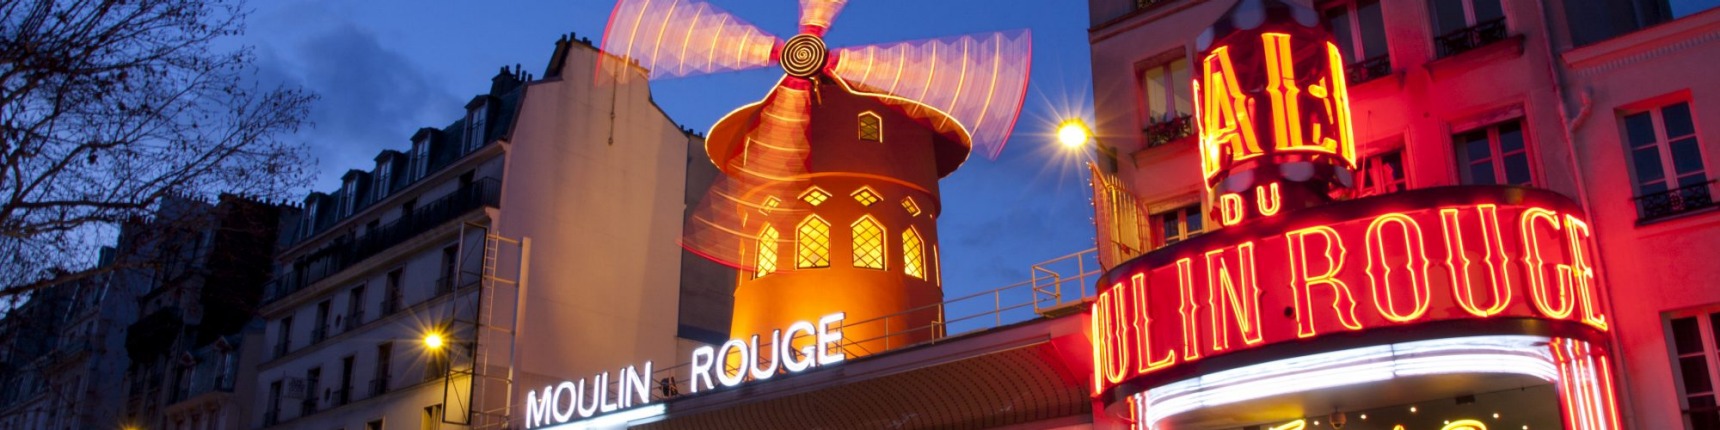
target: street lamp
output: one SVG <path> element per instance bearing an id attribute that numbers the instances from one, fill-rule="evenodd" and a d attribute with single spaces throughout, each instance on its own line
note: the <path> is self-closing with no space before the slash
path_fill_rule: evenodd
<path id="1" fill-rule="evenodd" d="M 1074 150 L 1083 146 L 1093 137 L 1090 128 L 1080 118 L 1072 118 L 1066 120 L 1061 123 L 1057 131 L 1057 137 L 1060 143 L 1067 149 Z"/>
<path id="2" fill-rule="evenodd" d="M 423 343 L 428 350 L 439 350 L 444 346 L 445 341 L 442 335 L 436 332 L 430 332 L 425 335 L 423 339 Z"/>

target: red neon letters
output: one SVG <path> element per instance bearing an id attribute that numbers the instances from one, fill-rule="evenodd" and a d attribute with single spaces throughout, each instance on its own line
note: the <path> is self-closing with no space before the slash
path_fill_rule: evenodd
<path id="1" fill-rule="evenodd" d="M 1111 270 L 1112 286 L 1101 294 L 1092 306 L 1096 365 L 1095 394 L 1129 379 L 1186 363 L 1273 343 L 1398 325 L 1481 318 L 1532 318 L 1575 321 L 1604 331 L 1607 327 L 1588 247 L 1589 226 L 1572 214 L 1525 204 L 1488 203 L 1441 206 L 1329 221 L 1313 225 L 1290 218 L 1287 233 L 1264 231 L 1255 237 L 1188 243 L 1208 243 L 1207 249 L 1166 249 L 1171 258 L 1143 258 Z M 1298 216 L 1318 219 L 1318 212 Z"/>

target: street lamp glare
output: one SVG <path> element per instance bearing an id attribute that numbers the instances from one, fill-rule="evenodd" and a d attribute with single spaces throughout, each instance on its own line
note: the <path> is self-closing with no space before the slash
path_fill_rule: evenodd
<path id="1" fill-rule="evenodd" d="M 433 350 L 440 349 L 444 343 L 443 337 L 438 333 L 429 333 L 424 337 L 423 341 L 426 347 Z"/>
<path id="2" fill-rule="evenodd" d="M 1080 119 L 1072 119 L 1063 122 L 1057 132 L 1058 140 L 1065 148 L 1074 149 L 1083 146 L 1090 138 L 1090 134 L 1086 125 Z"/>

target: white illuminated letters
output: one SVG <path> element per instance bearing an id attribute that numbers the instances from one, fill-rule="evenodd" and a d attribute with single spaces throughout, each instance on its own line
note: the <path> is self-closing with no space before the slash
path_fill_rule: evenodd
<path id="1" fill-rule="evenodd" d="M 754 334 L 745 339 L 731 339 L 715 347 L 708 345 L 696 348 L 691 352 L 689 386 L 692 393 L 723 387 L 733 387 L 749 382 L 769 379 L 780 372 L 797 373 L 811 368 L 839 363 L 847 358 L 842 349 L 844 313 L 838 312 L 821 317 L 814 323 L 806 321 L 795 322 L 785 329 L 773 330 L 767 344 L 761 342 L 761 335 Z M 634 420 L 661 413 L 664 407 L 636 408 L 651 403 L 650 383 L 654 380 L 652 362 L 646 361 L 642 367 L 626 366 L 613 378 L 607 371 L 574 381 L 567 381 L 526 392 L 526 429 L 569 423 L 576 420 L 587 424 L 611 420 Z M 613 380 L 618 389 L 612 394 L 608 388 Z"/>

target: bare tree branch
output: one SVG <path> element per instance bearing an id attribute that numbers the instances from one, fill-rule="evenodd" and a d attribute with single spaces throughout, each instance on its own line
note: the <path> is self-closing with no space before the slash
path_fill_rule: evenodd
<path id="1" fill-rule="evenodd" d="M 305 145 L 283 141 L 304 125 L 312 95 L 296 89 L 262 88 L 247 80 L 255 73 L 250 50 L 217 51 L 215 41 L 241 33 L 246 13 L 238 0 L 19 0 L 0 3 L 0 279 L 0 297 L 51 285 L 54 270 L 84 265 L 92 253 L 90 235 L 117 222 L 147 216 L 165 198 L 230 193 L 257 199 L 282 201 L 310 181 Z"/>

